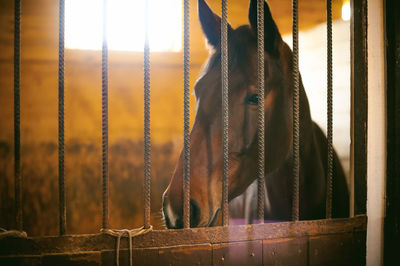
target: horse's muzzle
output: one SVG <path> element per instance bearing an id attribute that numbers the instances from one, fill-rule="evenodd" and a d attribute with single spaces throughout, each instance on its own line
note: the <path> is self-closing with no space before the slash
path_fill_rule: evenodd
<path id="1" fill-rule="evenodd" d="M 183 228 L 184 223 L 183 222 L 183 210 L 177 210 L 172 206 L 171 202 L 168 198 L 168 197 L 164 195 L 163 199 L 163 203 L 162 210 L 164 218 L 165 224 L 169 229 L 178 229 Z M 201 210 L 198 204 L 195 200 L 191 199 L 190 202 L 190 227 L 197 227 L 200 222 L 201 218 Z"/>

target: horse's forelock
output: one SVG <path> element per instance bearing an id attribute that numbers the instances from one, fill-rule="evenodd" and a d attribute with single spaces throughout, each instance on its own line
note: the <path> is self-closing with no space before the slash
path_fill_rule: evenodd
<path id="1" fill-rule="evenodd" d="M 247 75 L 248 70 L 252 72 L 256 62 L 256 38 L 249 25 L 243 25 L 234 30 L 229 33 L 228 53 L 228 57 L 229 69 L 231 70 L 236 67 L 240 67 L 243 72 Z M 210 51 L 210 55 L 206 62 L 203 66 L 201 72 L 201 78 L 213 69 L 215 67 L 221 63 L 221 46 L 216 46 L 218 47 L 213 47 Z"/>

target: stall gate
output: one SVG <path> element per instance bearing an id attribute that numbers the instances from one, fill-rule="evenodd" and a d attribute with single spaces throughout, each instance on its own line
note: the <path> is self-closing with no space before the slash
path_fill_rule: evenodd
<path id="1" fill-rule="evenodd" d="M 102 185 L 103 220 L 101 233 L 89 235 L 68 235 L 66 231 L 66 217 L 64 163 L 64 0 L 59 0 L 59 166 L 59 235 L 47 237 L 28 237 L 23 233 L 21 199 L 20 148 L 20 16 L 21 0 L 15 0 L 14 100 L 15 148 L 15 190 L 16 226 L 17 232 L 13 232 L 0 239 L 0 265 L 180 265 L 365 265 L 366 255 L 366 183 L 367 45 L 367 0 L 352 0 L 351 33 L 352 77 L 352 164 L 354 175 L 354 216 L 350 218 L 331 219 L 331 193 L 327 192 L 327 220 L 299 221 L 298 192 L 298 169 L 294 169 L 294 194 L 293 221 L 276 223 L 232 226 L 228 225 L 227 175 L 228 155 L 224 156 L 223 216 L 223 226 L 207 228 L 190 228 L 189 217 L 189 203 L 190 195 L 188 183 L 190 179 L 187 169 L 189 154 L 185 152 L 184 228 L 173 230 L 153 230 L 150 221 L 150 183 L 151 179 L 150 150 L 151 146 L 150 129 L 150 69 L 148 33 L 145 38 L 144 65 L 145 138 L 144 223 L 142 228 L 129 231 L 109 229 L 108 220 L 108 86 L 107 49 L 105 19 L 103 27 L 102 72 Z M 185 147 L 189 145 L 189 0 L 184 0 L 184 110 Z M 327 0 L 328 62 L 328 149 L 332 157 L 332 30 L 331 0 Z M 293 26 L 294 78 L 297 82 L 294 100 L 294 141 L 298 143 L 298 89 L 298 0 L 292 0 L 293 10 Z M 221 25 L 222 53 L 222 62 L 227 59 L 227 0 L 222 0 L 222 21 Z M 260 22 L 264 15 L 264 0 L 258 0 L 258 36 L 263 36 L 264 28 Z M 228 88 L 226 66 L 222 66 L 223 82 L 222 91 L 226 98 Z M 263 62 L 263 43 L 258 43 L 259 62 Z M 264 87 L 263 75 L 258 75 L 260 89 Z M 260 218 L 263 217 L 263 204 L 258 204 Z M 299 152 L 298 144 L 294 144 L 295 159 Z M 263 182 L 264 172 L 260 170 L 259 183 Z M 223 110 L 227 115 L 228 105 L 223 102 Z M 228 120 L 224 119 L 224 133 L 228 127 Z M 263 127 L 259 127 L 261 137 L 264 138 Z M 261 70 L 264 64 L 258 64 Z M 330 177 L 332 169 L 332 162 L 330 166 Z M 260 155 L 265 152 L 261 148 Z M 225 142 L 224 149 L 228 149 Z"/>

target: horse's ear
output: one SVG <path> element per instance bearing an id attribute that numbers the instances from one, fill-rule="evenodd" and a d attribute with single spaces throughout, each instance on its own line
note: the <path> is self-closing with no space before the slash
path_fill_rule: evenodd
<path id="1" fill-rule="evenodd" d="M 209 44 L 214 47 L 218 46 L 220 44 L 221 36 L 221 18 L 212 11 L 205 1 L 206 0 L 198 0 L 198 14 L 201 26 L 204 33 Z M 231 28 L 231 27 L 228 23 L 228 32 Z"/>
<path id="2" fill-rule="evenodd" d="M 281 36 L 277 27 L 272 17 L 270 9 L 268 3 L 264 0 L 264 34 L 265 38 L 264 43 L 265 51 L 271 54 L 278 54 L 279 43 L 282 41 Z M 249 13 L 249 20 L 251 27 L 257 36 L 257 4 L 258 0 L 250 0 Z"/>

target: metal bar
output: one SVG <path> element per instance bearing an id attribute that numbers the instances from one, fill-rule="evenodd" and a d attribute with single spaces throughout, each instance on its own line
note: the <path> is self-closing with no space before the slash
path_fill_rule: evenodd
<path id="1" fill-rule="evenodd" d="M 109 226 L 108 202 L 109 194 L 108 159 L 108 56 L 107 33 L 107 0 L 103 0 L 103 31 L 102 54 L 102 189 L 103 211 L 103 229 L 107 229 Z"/>
<path id="2" fill-rule="evenodd" d="M 190 5 L 189 0 L 184 0 L 184 5 L 183 9 L 184 13 L 184 182 L 183 186 L 184 198 L 183 206 L 184 222 L 184 228 L 190 228 L 190 98 L 189 100 L 190 92 L 190 30 L 190 26 L 189 22 L 190 14 L 189 15 Z"/>
<path id="3" fill-rule="evenodd" d="M 293 190 L 292 213 L 292 218 L 295 222 L 299 220 L 299 171 L 300 167 L 299 152 L 299 138 L 300 134 L 299 129 L 299 80 L 298 57 L 298 0 L 292 0 L 292 4 L 293 32 L 293 72 L 293 83 L 294 87 L 293 96 Z"/>
<path id="4" fill-rule="evenodd" d="M 332 61 L 332 0 L 326 0 L 327 16 L 327 137 L 328 145 L 327 149 L 328 153 L 327 162 L 327 174 L 326 207 L 326 218 L 329 219 L 332 217 L 332 184 L 333 158 L 333 147 L 332 143 L 333 135 L 332 129 L 333 121 L 333 109 L 332 111 L 333 102 L 332 91 L 333 93 L 332 78 L 333 74 Z"/>
<path id="5" fill-rule="evenodd" d="M 145 1 L 145 33 L 144 56 L 144 228 L 150 228 L 151 196 L 151 149 L 150 126 L 150 58 L 149 35 L 149 0 Z"/>
<path id="6" fill-rule="evenodd" d="M 265 162 L 265 130 L 264 107 L 264 0 L 258 0 L 257 5 L 257 28 L 258 50 L 258 117 L 258 153 L 258 195 L 257 216 L 260 223 L 264 223 L 264 194 Z"/>
<path id="7" fill-rule="evenodd" d="M 333 72 L 332 63 L 332 0 L 326 0 L 326 15 L 327 37 L 327 89 L 328 87 L 327 96 L 327 110 L 328 108 L 327 117 L 327 127 L 328 149 L 328 161 L 327 176 L 326 199 L 326 218 L 328 219 L 332 218 L 332 188 L 333 154 L 333 150 L 332 141 L 333 135 L 332 131 L 333 119 L 332 109 L 333 103 L 332 94 L 333 90 L 332 81 L 332 70 Z"/>
<path id="8" fill-rule="evenodd" d="M 368 95 L 367 91 L 368 87 L 368 66 L 367 43 L 367 0 L 351 0 L 352 13 L 351 20 L 351 63 L 352 67 L 351 74 L 351 102 L 352 112 L 351 133 L 352 137 L 351 156 L 353 170 L 354 186 L 354 215 L 366 214 L 367 186 L 367 119 Z"/>
<path id="9" fill-rule="evenodd" d="M 23 230 L 22 200 L 22 185 L 21 176 L 20 147 L 20 61 L 20 32 L 21 28 L 20 24 L 21 10 L 21 0 L 15 0 L 14 5 L 14 10 L 15 14 L 14 21 L 14 171 L 15 193 L 15 212 L 16 226 L 18 230 Z"/>
<path id="10" fill-rule="evenodd" d="M 222 198 L 222 222 L 224 226 L 228 226 L 229 221 L 228 198 L 228 171 L 229 167 L 228 154 L 228 145 L 229 141 L 228 137 L 229 117 L 228 111 L 229 107 L 228 92 L 228 47 L 227 6 L 227 0 L 222 0 L 221 33 L 221 69 L 222 91 L 222 118 L 223 130 L 222 135 L 223 163 L 223 167 Z"/>
<path id="11" fill-rule="evenodd" d="M 66 235 L 66 202 L 65 179 L 65 171 L 64 150 L 65 146 L 64 141 L 64 65 L 65 67 L 64 58 L 64 35 L 65 23 L 64 25 L 65 17 L 65 4 L 64 0 L 59 0 L 59 51 L 58 87 L 58 99 L 59 103 L 58 108 L 58 152 L 59 174 L 59 229 L 60 235 Z"/>

